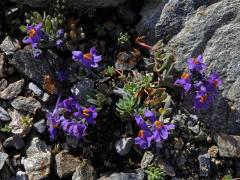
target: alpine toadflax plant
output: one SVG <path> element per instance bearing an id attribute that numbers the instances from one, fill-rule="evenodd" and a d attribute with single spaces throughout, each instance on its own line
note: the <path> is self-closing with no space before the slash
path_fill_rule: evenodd
<path id="1" fill-rule="evenodd" d="M 83 54 L 83 52 L 81 51 L 72 51 L 72 59 L 75 61 L 77 61 L 84 65 L 85 67 L 90 68 L 90 67 L 94 68 L 98 67 L 98 63 L 102 60 L 102 56 L 101 55 L 97 55 L 97 52 L 95 47 L 93 47 L 91 48 L 89 53 Z"/>
<path id="2" fill-rule="evenodd" d="M 49 112 L 47 115 L 48 124 L 49 128 L 50 139 L 53 140 L 56 138 L 58 130 L 62 130 L 66 135 L 69 135 L 74 137 L 78 139 L 80 139 L 86 134 L 86 130 L 89 124 L 96 124 L 95 120 L 97 116 L 96 108 L 94 107 L 90 107 L 88 108 L 80 106 L 78 102 L 72 97 L 70 97 L 60 102 L 60 95 L 55 106 L 53 112 Z"/>
<path id="3" fill-rule="evenodd" d="M 156 118 L 155 113 L 149 110 L 146 110 L 144 114 L 144 117 L 150 121 L 149 127 L 147 124 L 144 120 L 141 115 L 135 115 L 135 120 L 137 124 L 141 129 L 138 134 L 138 137 L 135 138 L 135 144 L 138 144 L 141 149 L 145 149 L 150 147 L 152 142 L 152 141 L 157 142 L 159 142 L 167 139 L 169 134 L 169 130 L 174 129 L 175 129 L 175 125 L 173 124 L 165 125 L 163 122 Z"/>
<path id="4" fill-rule="evenodd" d="M 184 72 L 181 76 L 181 78 L 176 80 L 174 84 L 178 86 L 179 86 L 183 87 L 184 91 L 192 96 L 193 96 L 193 106 L 195 110 L 207 109 L 213 102 L 220 86 L 222 82 L 218 74 L 214 73 L 210 74 L 209 78 L 206 76 L 205 71 L 207 69 L 207 65 L 203 63 L 203 58 L 200 54 L 197 58 L 192 58 L 188 59 L 188 72 Z"/>

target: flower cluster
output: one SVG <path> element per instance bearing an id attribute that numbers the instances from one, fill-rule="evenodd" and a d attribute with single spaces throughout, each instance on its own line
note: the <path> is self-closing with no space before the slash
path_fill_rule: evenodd
<path id="1" fill-rule="evenodd" d="M 91 48 L 89 53 L 83 54 L 83 52 L 81 51 L 73 51 L 72 54 L 72 58 L 74 61 L 78 61 L 79 62 L 88 68 L 92 67 L 94 68 L 98 67 L 98 63 L 102 60 L 102 56 L 101 55 L 97 55 L 97 52 L 95 47 L 93 47 Z"/>
<path id="2" fill-rule="evenodd" d="M 145 118 L 147 118 L 151 123 L 151 127 L 148 126 L 144 120 L 141 115 L 135 115 L 135 118 L 136 122 L 141 129 L 138 134 L 138 137 L 135 138 L 135 144 L 138 144 L 142 150 L 150 147 L 152 142 L 152 141 L 159 142 L 168 138 L 169 130 L 175 128 L 175 125 L 173 124 L 166 125 L 155 117 L 155 115 L 152 111 L 148 110 L 146 110 L 144 114 Z"/>
<path id="3" fill-rule="evenodd" d="M 48 126 L 49 126 L 50 139 L 53 140 L 56 138 L 57 133 L 57 129 L 61 129 L 63 130 L 65 134 L 75 137 L 78 139 L 80 139 L 86 134 L 86 130 L 89 124 L 95 124 L 96 122 L 95 120 L 97 116 L 96 108 L 94 107 L 90 107 L 88 108 L 80 106 L 78 102 L 72 97 L 70 97 L 60 102 L 60 95 L 55 106 L 53 112 L 51 112 L 47 113 Z"/>
<path id="4" fill-rule="evenodd" d="M 59 29 L 56 34 L 56 38 L 57 38 L 55 45 L 58 49 L 62 48 L 64 44 L 63 37 L 64 39 L 64 29 Z"/>
<path id="5" fill-rule="evenodd" d="M 28 36 L 23 39 L 23 43 L 31 44 L 33 49 L 33 55 L 35 59 L 40 59 L 42 52 L 37 46 L 41 39 L 43 35 L 43 33 L 41 29 L 42 29 L 42 23 L 40 23 L 36 25 L 27 26 L 26 30 L 28 35 Z"/>
<path id="6" fill-rule="evenodd" d="M 222 82 L 218 74 L 214 73 L 213 73 L 208 77 L 206 77 L 205 71 L 207 67 L 203 62 L 203 58 L 200 54 L 197 58 L 192 58 L 188 59 L 188 67 L 189 71 L 182 74 L 180 79 L 176 80 L 174 84 L 178 86 L 179 86 L 183 87 L 184 91 L 192 95 L 193 95 L 193 108 L 197 110 L 206 109 L 210 106 L 213 101 Z"/>

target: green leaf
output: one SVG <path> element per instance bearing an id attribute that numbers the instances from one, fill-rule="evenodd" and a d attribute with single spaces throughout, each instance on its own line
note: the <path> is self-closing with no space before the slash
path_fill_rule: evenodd
<path id="1" fill-rule="evenodd" d="M 23 32 L 26 32 L 26 26 L 22 25 L 18 28 Z"/>

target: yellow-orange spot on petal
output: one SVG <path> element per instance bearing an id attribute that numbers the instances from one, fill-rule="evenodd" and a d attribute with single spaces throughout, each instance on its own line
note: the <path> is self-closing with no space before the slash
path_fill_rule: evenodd
<path id="1" fill-rule="evenodd" d="M 165 125 L 163 123 L 157 120 L 154 122 L 154 126 L 158 129 L 160 129 Z"/>
<path id="2" fill-rule="evenodd" d="M 199 62 L 197 58 L 193 58 L 193 63 L 195 64 L 199 64 Z"/>
<path id="3" fill-rule="evenodd" d="M 89 53 L 87 53 L 83 55 L 84 58 L 88 60 L 92 60 L 92 55 Z"/>
<path id="4" fill-rule="evenodd" d="M 89 117 L 90 115 L 90 110 L 88 109 L 83 109 L 82 112 L 83 115 Z"/>
<path id="5" fill-rule="evenodd" d="M 214 80 L 213 83 L 216 88 L 218 85 L 218 81 L 216 80 Z"/>
<path id="6" fill-rule="evenodd" d="M 32 29 L 28 31 L 29 37 L 31 38 L 35 36 L 36 34 L 36 30 L 34 29 Z"/>
<path id="7" fill-rule="evenodd" d="M 188 73 L 183 73 L 181 76 L 182 79 L 189 79 L 190 78 L 190 74 Z"/>
<path id="8" fill-rule="evenodd" d="M 206 102 L 207 98 L 207 95 L 202 95 L 204 96 L 200 96 L 200 102 L 202 103 Z"/>
<path id="9" fill-rule="evenodd" d="M 145 130 L 140 130 L 138 134 L 138 137 L 143 138 L 145 134 L 144 131 Z"/>

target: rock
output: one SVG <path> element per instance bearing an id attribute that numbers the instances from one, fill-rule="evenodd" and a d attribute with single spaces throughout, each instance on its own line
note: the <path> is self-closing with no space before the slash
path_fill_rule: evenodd
<path id="1" fill-rule="evenodd" d="M 81 9 L 81 8 L 92 7 L 98 8 L 107 7 L 114 7 L 118 6 L 118 5 L 123 3 L 127 1 L 125 0 L 80 0 L 82 1 L 74 0 L 67 0 L 66 4 L 68 8 Z"/>
<path id="2" fill-rule="evenodd" d="M 66 8 L 75 9 L 80 9 L 90 7 L 100 8 L 105 7 L 114 7 L 119 5 L 120 4 L 125 2 L 127 0 L 80 0 L 82 1 L 76 0 L 66 0 L 65 4 Z M 35 8 L 38 7 L 44 8 L 42 7 L 48 7 L 50 4 L 51 3 L 47 0 L 31 0 L 33 1 L 26 0 L 22 0 L 21 3 Z M 9 0 L 12 2 L 19 2 L 16 0 Z"/>
<path id="3" fill-rule="evenodd" d="M 176 163 L 179 168 L 183 167 L 186 162 L 187 161 L 185 156 L 182 154 L 176 158 Z"/>
<path id="4" fill-rule="evenodd" d="M 0 53 L 0 78 L 5 77 L 5 59 L 4 54 Z"/>
<path id="5" fill-rule="evenodd" d="M 0 153 L 0 171 L 2 169 L 5 163 L 8 158 L 8 154 L 1 152 Z"/>
<path id="6" fill-rule="evenodd" d="M 136 26 L 136 29 L 139 35 L 143 35 L 146 36 L 146 41 L 152 43 L 156 42 L 155 29 L 155 27 L 159 19 L 165 4 L 167 3 L 167 0 L 156 0 L 152 1 L 144 1 L 144 4 L 140 14 L 142 17 L 140 21 Z"/>
<path id="7" fill-rule="evenodd" d="M 95 168 L 89 164 L 90 163 L 86 160 L 84 160 L 77 168 L 72 177 L 72 180 L 93 180 L 97 179 L 97 176 Z"/>
<path id="8" fill-rule="evenodd" d="M 22 112 L 18 111 L 14 109 L 13 111 L 9 111 L 10 116 L 12 120 L 9 125 L 10 128 L 12 133 L 16 135 L 18 135 L 22 137 L 24 137 L 30 132 L 31 128 L 32 127 L 24 126 L 21 121 L 23 117 L 24 119 L 25 114 Z"/>
<path id="9" fill-rule="evenodd" d="M 144 173 L 143 169 L 136 169 L 136 170 L 128 172 L 126 172 L 114 173 L 105 175 L 99 178 L 98 180 L 143 180 L 144 178 Z"/>
<path id="10" fill-rule="evenodd" d="M 126 70 L 130 70 L 133 69 L 142 58 L 140 51 L 134 48 L 128 51 L 119 52 L 117 55 L 116 61 L 115 63 L 115 67 L 118 69 Z"/>
<path id="11" fill-rule="evenodd" d="M 41 96 L 43 92 L 42 91 L 38 86 L 31 82 L 30 84 L 29 82 L 28 89 L 31 90 L 35 95 L 40 96 Z"/>
<path id="12" fill-rule="evenodd" d="M 32 54 L 32 48 L 28 46 L 27 46 L 22 50 L 18 50 L 18 51 L 14 53 L 13 59 L 9 59 L 9 63 L 15 67 L 18 72 L 24 75 L 33 81 L 38 85 L 43 86 L 45 82 L 44 79 L 45 76 L 49 76 L 54 80 L 56 80 L 58 69 L 63 61 L 63 59 L 61 58 L 51 50 L 44 51 L 43 54 L 42 59 L 38 61 L 38 60 L 34 59 L 33 55 Z"/>
<path id="13" fill-rule="evenodd" d="M 141 162 L 141 168 L 143 169 L 148 167 L 148 164 L 149 166 L 152 161 L 154 157 L 154 154 L 150 151 L 146 151 L 143 156 Z"/>
<path id="14" fill-rule="evenodd" d="M 170 176 L 173 177 L 175 176 L 175 171 L 173 167 L 159 156 L 156 156 L 153 161 L 152 164 L 156 166 L 156 167 L 160 167 L 163 171 L 164 170 L 165 173 Z"/>
<path id="15" fill-rule="evenodd" d="M 118 154 L 122 156 L 126 155 L 131 149 L 134 144 L 134 138 L 130 137 L 131 138 L 123 138 L 119 140 L 115 143 L 115 147 Z"/>
<path id="16" fill-rule="evenodd" d="M 216 139 L 219 152 L 219 155 L 223 157 L 238 158 L 240 158 L 240 136 L 236 136 L 224 134 L 220 134 L 216 136 Z"/>
<path id="17" fill-rule="evenodd" d="M 55 167 L 57 175 L 61 178 L 74 174 L 73 173 L 81 162 L 79 159 L 64 151 L 63 151 L 59 153 L 55 156 Z"/>
<path id="18" fill-rule="evenodd" d="M 73 148 L 77 148 L 79 144 L 79 139 L 78 139 L 75 137 L 67 135 L 66 138 L 67 145 Z"/>
<path id="19" fill-rule="evenodd" d="M 44 119 L 43 119 L 39 121 L 35 123 L 34 122 L 34 127 L 37 131 L 38 132 L 41 134 L 45 131 L 46 127 L 46 123 Z"/>
<path id="20" fill-rule="evenodd" d="M 84 95 L 85 94 L 91 90 L 94 89 L 94 81 L 90 80 L 92 79 L 85 78 L 83 78 L 79 80 L 71 89 L 72 94 L 80 101 L 84 104 L 84 101 L 85 103 L 87 99 L 86 98 Z"/>
<path id="21" fill-rule="evenodd" d="M 6 163 L 2 168 L 0 172 L 0 179 L 3 180 L 9 180 L 11 176 L 11 171 L 8 165 Z"/>
<path id="22" fill-rule="evenodd" d="M 3 145 L 5 148 L 14 148 L 18 150 L 19 150 L 25 147 L 25 144 L 23 140 L 20 136 L 16 135 L 15 136 L 7 138 L 4 142 Z"/>
<path id="23" fill-rule="evenodd" d="M 43 102 L 47 102 L 48 101 L 50 96 L 49 95 L 48 93 L 44 93 L 41 98 L 41 99 Z"/>
<path id="24" fill-rule="evenodd" d="M 208 155 L 209 153 L 210 157 L 217 157 L 218 150 L 217 146 L 211 146 L 208 150 Z"/>
<path id="25" fill-rule="evenodd" d="M 216 100 L 213 107 L 204 114 L 203 119 L 212 130 L 223 133 L 232 134 L 237 134 L 240 129 L 239 123 L 240 121 L 240 96 L 239 92 L 240 78 L 240 70 L 238 67 L 240 66 L 239 57 L 240 53 L 238 48 L 240 44 L 240 39 L 235 37 L 240 37 L 240 25 L 239 21 L 240 9 L 240 4 L 239 0 L 223 0 L 206 7 L 201 7 L 196 10 L 196 12 L 187 18 L 182 28 L 179 28 L 179 33 L 174 36 L 165 47 L 174 54 L 177 61 L 177 69 L 183 69 L 186 65 L 187 58 L 196 56 L 203 53 L 204 61 L 209 65 L 209 72 L 217 72 L 221 75 L 223 82 L 221 93 Z M 167 29 L 161 29 L 161 31 L 169 31 L 168 27 Z"/>
<path id="26" fill-rule="evenodd" d="M 4 108 L 0 107 L 0 120 L 3 121 L 10 121 L 11 119 L 8 113 Z"/>
<path id="27" fill-rule="evenodd" d="M 137 17 L 138 17 L 136 12 L 130 8 L 127 4 L 124 4 L 120 5 L 117 9 L 118 14 L 120 18 L 124 24 L 131 25 L 135 23 L 137 19 Z"/>
<path id="28" fill-rule="evenodd" d="M 205 154 L 203 155 L 199 155 L 198 158 L 200 170 L 200 174 L 198 175 L 206 177 L 209 175 L 210 169 L 210 156 L 209 154 Z"/>
<path id="29" fill-rule="evenodd" d="M 0 45 L 0 49 L 7 55 L 13 54 L 16 51 L 21 48 L 21 47 L 18 40 L 16 39 L 12 39 L 8 36 L 7 36 Z"/>
<path id="30" fill-rule="evenodd" d="M 24 84 L 24 80 L 23 79 L 18 81 L 17 81 L 13 83 L 9 84 L 7 88 L 0 92 L 0 98 L 5 99 L 11 99 L 17 97 L 21 92 Z"/>
<path id="31" fill-rule="evenodd" d="M 1 79 L 0 82 L 0 91 L 4 90 L 7 86 L 8 84 L 7 80 L 5 79 Z"/>
<path id="32" fill-rule="evenodd" d="M 50 174 L 51 162 L 51 151 L 49 146 L 45 144 L 45 142 L 41 140 L 37 137 L 34 137 L 31 141 L 31 143 L 29 147 L 27 148 L 26 153 L 27 156 L 22 158 L 22 163 L 25 169 L 25 170 L 29 177 L 29 179 L 39 180 L 45 178 Z"/>
<path id="33" fill-rule="evenodd" d="M 13 100 L 11 104 L 15 109 L 20 110 L 26 111 L 31 113 L 35 114 L 37 110 L 41 108 L 41 106 L 40 102 L 35 99 L 31 97 L 27 97 L 19 96 Z"/>
<path id="34" fill-rule="evenodd" d="M 194 134 L 199 134 L 200 130 L 198 123 L 197 125 L 193 126 L 188 126 L 188 129 L 192 131 Z"/>
<path id="35" fill-rule="evenodd" d="M 22 171 L 17 171 L 15 178 L 15 180 L 29 180 L 27 173 Z"/>

